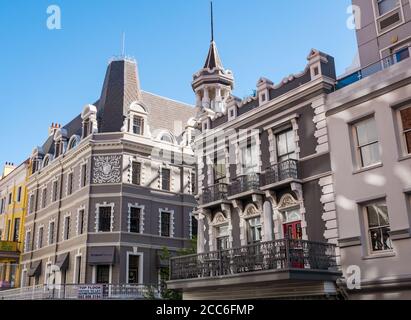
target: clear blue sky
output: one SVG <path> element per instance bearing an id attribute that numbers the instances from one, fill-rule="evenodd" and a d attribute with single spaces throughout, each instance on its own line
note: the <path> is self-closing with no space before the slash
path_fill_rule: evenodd
<path id="1" fill-rule="evenodd" d="M 195 100 L 190 84 L 193 74 L 203 65 L 208 49 L 210 37 L 209 0 L 0 0 L 0 165 L 7 161 L 17 164 L 28 158 L 34 147 L 41 144 L 47 136 L 48 127 L 53 121 L 64 124 L 81 112 L 85 104 L 95 102 L 99 97 L 109 57 L 121 54 L 121 34 L 126 31 L 126 53 L 138 59 L 142 86 L 144 90 L 192 104 Z M 241 98 L 250 94 L 261 76 L 269 78 L 276 83 L 286 76 L 304 69 L 310 48 L 316 48 L 334 56 L 339 75 L 350 65 L 356 52 L 355 32 L 346 27 L 348 0 L 286 0 L 215 0 L 215 37 L 224 65 L 234 72 L 236 83 L 235 94 Z M 49 31 L 46 25 L 48 5 L 58 4 L 62 11 L 62 30 Z"/>

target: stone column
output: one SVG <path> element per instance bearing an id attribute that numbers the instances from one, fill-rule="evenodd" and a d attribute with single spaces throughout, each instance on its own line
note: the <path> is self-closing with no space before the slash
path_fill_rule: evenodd
<path id="1" fill-rule="evenodd" d="M 269 201 L 265 201 L 263 206 L 264 226 L 264 234 L 263 241 L 265 242 L 274 240 L 273 233 L 274 235 L 273 216 L 273 212 L 271 203 Z"/>

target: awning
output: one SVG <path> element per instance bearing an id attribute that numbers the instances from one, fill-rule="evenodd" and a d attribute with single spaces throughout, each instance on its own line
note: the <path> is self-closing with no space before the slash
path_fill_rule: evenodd
<path id="1" fill-rule="evenodd" d="M 91 265 L 112 265 L 114 264 L 115 254 L 115 247 L 90 247 L 88 253 L 88 264 Z"/>
<path id="2" fill-rule="evenodd" d="M 60 269 L 62 271 L 68 270 L 67 269 L 69 265 L 69 253 L 64 253 L 66 254 L 62 254 L 57 257 L 56 264 Z"/>
<path id="3" fill-rule="evenodd" d="M 40 276 L 41 274 L 41 268 L 42 262 L 40 259 L 39 261 L 33 262 L 32 261 L 31 267 L 28 274 L 29 277 L 33 277 Z"/>

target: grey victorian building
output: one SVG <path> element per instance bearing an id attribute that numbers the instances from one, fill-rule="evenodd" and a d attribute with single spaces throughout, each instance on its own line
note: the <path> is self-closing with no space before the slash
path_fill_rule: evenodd
<path id="1" fill-rule="evenodd" d="M 100 99 L 92 105 L 86 105 L 80 114 L 64 126 L 53 124 L 43 145 L 34 149 L 31 158 L 31 174 L 28 181 L 28 212 L 25 224 L 25 243 L 21 261 L 22 265 L 22 286 L 43 285 L 56 265 L 61 271 L 63 284 L 133 284 L 158 285 L 161 267 L 169 266 L 158 257 L 161 249 L 166 246 L 172 253 L 190 245 L 190 240 L 196 231 L 192 213 L 196 203 L 193 194 L 196 188 L 193 155 L 190 145 L 194 132 L 193 125 L 194 107 L 155 95 L 141 90 L 136 62 L 128 58 L 118 58 L 109 63 Z"/>
<path id="2" fill-rule="evenodd" d="M 316 50 L 311 50 L 308 56 L 308 64 L 303 72 L 284 78 L 278 85 L 263 77 L 257 82 L 256 94 L 242 100 L 233 95 L 234 79 L 232 72 L 224 68 L 215 44 L 212 40 L 204 67 L 194 75 L 192 85 L 196 95 L 197 125 L 201 133 L 195 140 L 195 150 L 198 164 L 199 186 L 198 192 L 199 205 L 196 215 L 198 219 L 198 255 L 173 258 L 171 262 L 171 280 L 168 287 L 183 291 L 184 299 L 224 299 L 303 298 L 337 298 L 342 296 L 336 281 L 340 275 L 338 269 L 339 253 L 336 247 L 338 238 L 329 147 L 325 115 L 325 96 L 333 90 L 336 77 L 333 57 Z"/>

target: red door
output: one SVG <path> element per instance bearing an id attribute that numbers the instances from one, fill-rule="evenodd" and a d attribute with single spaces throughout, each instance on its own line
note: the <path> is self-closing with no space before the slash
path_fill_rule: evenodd
<path id="1" fill-rule="evenodd" d="M 289 249 L 290 261 L 292 268 L 304 268 L 304 256 L 302 247 L 299 241 L 290 241 Z M 287 223 L 283 225 L 284 233 L 284 238 L 292 240 L 302 240 L 302 234 L 301 221 L 295 221 L 297 222 Z"/>

